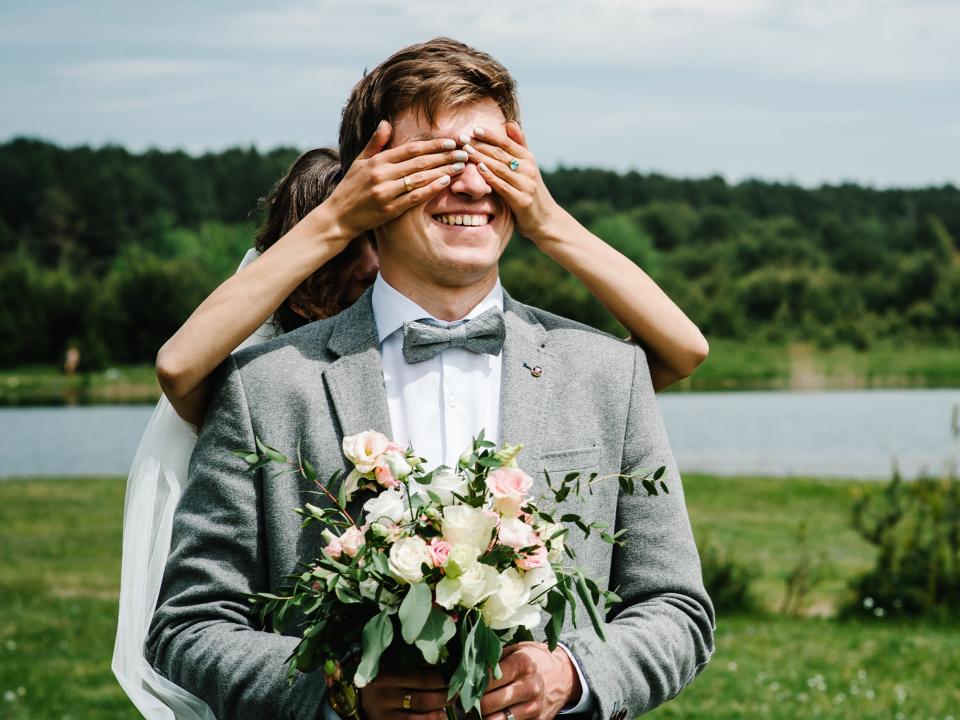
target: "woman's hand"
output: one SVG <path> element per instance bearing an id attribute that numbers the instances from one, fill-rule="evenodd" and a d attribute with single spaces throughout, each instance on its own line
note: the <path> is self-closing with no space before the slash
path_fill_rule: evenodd
<path id="1" fill-rule="evenodd" d="M 533 155 L 527 147 L 525 138 L 519 124 L 509 120 L 505 125 L 505 131 L 498 128 L 475 128 L 473 132 L 474 141 L 465 145 L 464 149 L 470 154 L 470 160 L 476 163 L 484 178 L 494 191 L 508 204 L 514 215 L 518 232 L 538 244 L 548 228 L 559 221 L 564 213 L 547 189 Z M 520 162 L 515 171 L 510 168 L 511 159 Z"/>
<path id="2" fill-rule="evenodd" d="M 329 205 L 334 211 L 333 217 L 343 230 L 344 244 L 362 233 L 397 217 L 410 208 L 427 201 L 449 185 L 452 176 L 462 171 L 468 158 L 467 151 L 455 149 L 457 144 L 453 139 L 437 139 L 408 142 L 395 148 L 384 150 L 392 134 L 392 126 L 384 119 L 363 151 L 352 164 L 344 177 L 324 205 Z"/>

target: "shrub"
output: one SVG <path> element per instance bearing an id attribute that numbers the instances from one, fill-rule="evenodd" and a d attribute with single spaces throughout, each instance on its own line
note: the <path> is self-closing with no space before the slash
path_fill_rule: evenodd
<path id="1" fill-rule="evenodd" d="M 737 562 L 733 559 L 717 544 L 710 539 L 709 535 L 705 535 L 703 541 L 697 543 L 701 562 L 704 584 L 717 613 L 743 613 L 756 610 L 757 604 L 756 599 L 751 589 L 751 584 L 758 574 L 757 570 Z"/>
<path id="2" fill-rule="evenodd" d="M 864 538 L 879 549 L 875 567 L 853 582 L 854 598 L 843 612 L 843 616 L 926 616 L 944 619 L 960 617 L 960 477 L 957 473 L 956 462 L 952 462 L 940 477 L 923 474 L 912 482 L 904 482 L 897 470 L 888 486 L 859 498 L 853 509 L 853 525 Z M 960 439 L 957 405 L 953 417 L 954 438 Z"/>

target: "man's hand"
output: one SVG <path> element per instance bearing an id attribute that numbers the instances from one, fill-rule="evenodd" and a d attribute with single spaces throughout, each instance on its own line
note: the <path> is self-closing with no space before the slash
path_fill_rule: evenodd
<path id="1" fill-rule="evenodd" d="M 558 646 L 552 654 L 545 643 L 528 641 L 506 646 L 500 664 L 502 675 L 501 680 L 492 680 L 481 701 L 480 709 L 484 720 L 505 720 L 504 709 L 509 708 L 516 720 L 550 720 L 570 701 L 579 697 L 582 692 L 577 674 L 572 662 L 564 650 Z"/>
<path id="2" fill-rule="evenodd" d="M 448 687 L 438 669 L 423 667 L 402 672 L 390 672 L 381 668 L 375 679 L 368 685 L 360 689 L 359 698 L 362 715 L 372 720 L 445 720 L 446 715 L 444 707 L 447 703 Z M 404 708 L 404 698 L 409 695 L 409 708 Z"/>

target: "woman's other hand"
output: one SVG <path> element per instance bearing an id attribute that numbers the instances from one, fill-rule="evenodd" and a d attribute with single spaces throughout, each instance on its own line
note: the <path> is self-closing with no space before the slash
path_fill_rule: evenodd
<path id="1" fill-rule="evenodd" d="M 490 186 L 510 207 L 514 215 L 518 232 L 538 244 L 549 227 L 558 223 L 564 212 L 547 189 L 533 155 L 528 149 L 524 135 L 519 125 L 513 121 L 507 121 L 503 129 L 478 127 L 473 130 L 473 140 L 465 145 L 465 149 L 470 155 L 470 160 L 475 163 Z M 516 168 L 511 170 L 511 161 Z"/>
<path id="2" fill-rule="evenodd" d="M 456 148 L 457 142 L 448 138 L 410 141 L 395 148 L 384 150 L 392 134 L 392 125 L 383 119 L 362 153 L 356 159 L 324 205 L 333 211 L 333 217 L 343 230 L 342 236 L 348 240 L 397 217 L 410 208 L 427 201 L 450 184 L 451 177 L 464 169 L 469 154 Z"/>

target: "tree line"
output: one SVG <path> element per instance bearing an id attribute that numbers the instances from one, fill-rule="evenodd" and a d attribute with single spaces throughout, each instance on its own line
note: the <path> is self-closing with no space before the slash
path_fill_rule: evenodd
<path id="1" fill-rule="evenodd" d="M 733 184 L 720 177 L 681 179 L 654 174 L 560 167 L 543 175 L 554 197 L 588 228 L 642 266 L 710 338 L 727 338 L 751 342 L 811 341 L 824 348 L 839 343 L 865 350 L 878 341 L 960 346 L 960 190 L 952 185 L 914 189 L 877 189 L 849 183 L 811 188 L 752 179 Z M 218 283 L 231 274 L 253 239 L 260 217 L 259 203 L 298 155 L 298 150 L 239 148 L 200 155 L 154 150 L 136 154 L 114 146 L 66 148 L 21 137 L 0 145 L 0 333 L 0 366 L 59 362 L 70 343 L 80 347 L 85 367 L 124 362 L 152 362 L 160 345 Z M 626 332 L 575 279 L 520 236 L 513 238 L 500 266 L 503 283 L 516 298 L 622 336 Z"/>

